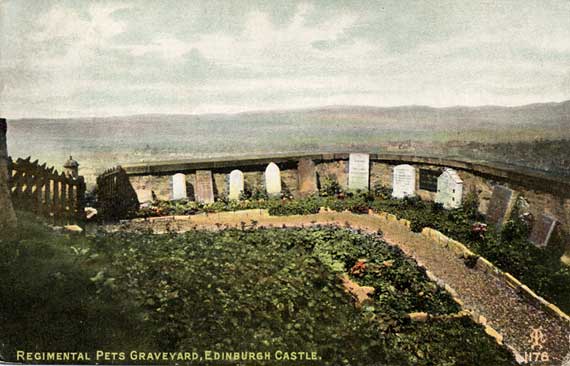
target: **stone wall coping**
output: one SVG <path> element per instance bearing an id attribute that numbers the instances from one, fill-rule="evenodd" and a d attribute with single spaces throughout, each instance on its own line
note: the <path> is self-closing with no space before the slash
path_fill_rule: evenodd
<path id="1" fill-rule="evenodd" d="M 551 175 L 546 172 L 523 167 L 497 163 L 487 163 L 434 156 L 428 156 L 386 153 L 370 153 L 370 161 L 398 164 L 418 164 L 452 168 L 472 172 L 484 177 L 502 181 L 507 181 L 540 191 L 550 192 L 563 197 L 570 197 L 570 179 L 562 177 Z M 263 167 L 271 162 L 278 164 L 292 164 L 301 159 L 311 159 L 317 163 L 348 160 L 349 153 L 293 153 L 262 155 L 253 155 L 245 157 L 222 157 L 203 159 L 190 159 L 163 161 L 129 164 L 122 165 L 128 175 L 132 176 L 157 175 L 168 175 L 178 173 L 191 173 L 196 170 L 203 169 L 223 171 L 234 169 Z"/>

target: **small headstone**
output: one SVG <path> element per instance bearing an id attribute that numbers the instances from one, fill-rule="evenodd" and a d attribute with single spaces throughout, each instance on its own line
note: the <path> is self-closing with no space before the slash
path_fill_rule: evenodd
<path id="1" fill-rule="evenodd" d="M 357 153 L 351 153 L 349 156 L 349 169 L 348 186 L 349 190 L 369 190 L 369 154 Z"/>
<path id="2" fill-rule="evenodd" d="M 529 239 L 532 243 L 539 247 L 544 247 L 548 245 L 550 239 L 552 234 L 558 223 L 558 221 L 549 215 L 543 214 L 540 218 L 534 222 L 531 233 Z"/>
<path id="3" fill-rule="evenodd" d="M 412 166 L 407 164 L 404 164 L 393 167 L 393 187 L 392 196 L 396 198 L 401 198 L 415 196 L 416 174 L 415 168 Z"/>
<path id="4" fill-rule="evenodd" d="M 186 199 L 187 197 L 186 179 L 185 175 L 181 173 L 177 173 L 172 176 L 172 190 L 171 199 L 173 200 Z"/>
<path id="5" fill-rule="evenodd" d="M 239 200 L 241 195 L 244 190 L 244 177 L 243 173 L 239 170 L 233 170 L 229 176 L 229 191 L 228 198 L 232 200 Z"/>
<path id="6" fill-rule="evenodd" d="M 301 159 L 299 161 L 297 170 L 298 174 L 298 190 L 301 195 L 308 195 L 317 192 L 317 180 L 315 164 L 311 159 Z"/>
<path id="7" fill-rule="evenodd" d="M 501 227 L 510 215 L 516 199 L 516 196 L 514 191 L 506 187 L 499 185 L 495 185 L 490 200 L 488 209 L 486 214 L 487 222 L 494 225 Z"/>
<path id="8" fill-rule="evenodd" d="M 437 184 L 437 192 L 435 198 L 435 202 L 440 203 L 447 209 L 459 208 L 462 204 L 463 186 L 463 182 L 455 170 L 451 169 L 445 169 L 442 174 L 438 177 Z"/>
<path id="9" fill-rule="evenodd" d="M 213 203 L 214 201 L 213 185 L 212 176 L 212 172 L 204 170 L 196 170 L 195 187 L 195 197 L 197 202 L 204 203 Z"/>
<path id="10" fill-rule="evenodd" d="M 280 171 L 278 167 L 275 163 L 271 162 L 266 168 L 265 173 L 265 187 L 266 191 L 269 196 L 280 196 L 282 187 L 281 182 L 281 178 Z"/>
<path id="11" fill-rule="evenodd" d="M 441 171 L 437 170 L 424 169 L 420 169 L 419 174 L 419 190 L 425 190 L 431 192 L 437 192 L 437 178 L 441 175 Z"/>
<path id="12" fill-rule="evenodd" d="M 153 202 L 152 191 L 151 189 L 136 189 L 136 191 L 137 197 L 139 202 L 143 203 L 148 202 Z"/>

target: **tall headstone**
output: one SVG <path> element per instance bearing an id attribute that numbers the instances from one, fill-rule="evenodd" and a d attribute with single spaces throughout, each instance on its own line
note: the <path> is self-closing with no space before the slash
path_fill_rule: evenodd
<path id="1" fill-rule="evenodd" d="M 462 204 L 463 188 L 463 182 L 455 170 L 451 169 L 445 169 L 442 174 L 438 177 L 437 184 L 437 192 L 435 198 L 435 202 L 442 204 L 444 208 L 449 209 L 459 208 Z"/>
<path id="2" fill-rule="evenodd" d="M 241 195 L 244 190 L 244 177 L 243 173 L 239 170 L 232 170 L 229 175 L 229 189 L 228 198 L 232 200 L 239 200 Z"/>
<path id="3" fill-rule="evenodd" d="M 309 195 L 317 192 L 317 178 L 315 164 L 312 159 L 301 159 L 299 161 L 297 170 L 298 174 L 298 190 L 300 195 Z"/>
<path id="4" fill-rule="evenodd" d="M 369 190 L 369 154 L 357 153 L 351 153 L 349 156 L 349 169 L 348 186 L 349 190 Z"/>
<path id="5" fill-rule="evenodd" d="M 173 200 L 186 199 L 187 197 L 186 177 L 185 175 L 181 173 L 177 173 L 172 176 L 172 182 L 171 199 Z"/>
<path id="6" fill-rule="evenodd" d="M 514 191 L 504 186 L 496 185 L 493 189 L 486 215 L 487 221 L 489 223 L 501 227 L 510 216 L 516 200 L 516 196 Z"/>
<path id="7" fill-rule="evenodd" d="M 8 229 L 12 229 L 16 227 L 16 218 L 11 199 L 10 190 L 8 183 L 8 172 L 7 165 L 8 161 L 7 144 L 6 140 L 7 126 L 6 120 L 2 118 L 0 121 L 0 227 Z"/>
<path id="8" fill-rule="evenodd" d="M 419 174 L 419 190 L 425 190 L 431 192 L 437 192 L 437 178 L 441 175 L 441 171 L 437 170 L 425 169 L 420 169 Z"/>
<path id="9" fill-rule="evenodd" d="M 556 219 L 548 215 L 542 214 L 540 218 L 534 222 L 531 233 L 529 239 L 534 245 L 541 247 L 546 247 L 558 223 Z"/>
<path id="10" fill-rule="evenodd" d="M 414 167 L 407 164 L 403 164 L 393 167 L 393 187 L 392 196 L 396 198 L 400 198 L 409 197 L 415 196 L 416 180 L 416 172 Z"/>
<path id="11" fill-rule="evenodd" d="M 265 187 L 266 191 L 269 196 L 280 196 L 282 188 L 280 171 L 278 166 L 272 162 L 268 164 L 265 170 Z"/>
<path id="12" fill-rule="evenodd" d="M 204 170 L 197 170 L 195 176 L 195 198 L 197 202 L 204 203 L 213 203 L 214 201 L 213 183 L 212 176 L 212 172 Z"/>

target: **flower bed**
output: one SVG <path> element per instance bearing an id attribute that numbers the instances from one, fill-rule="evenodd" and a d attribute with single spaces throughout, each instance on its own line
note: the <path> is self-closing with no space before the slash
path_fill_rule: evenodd
<path id="1" fill-rule="evenodd" d="M 127 298 L 134 299 L 145 312 L 145 318 L 152 324 L 161 349 L 248 349 L 273 352 L 280 350 L 312 349 L 323 358 L 317 365 L 364 364 L 440 364 L 451 358 L 457 359 L 457 364 L 472 364 L 484 357 L 492 365 L 512 364 L 510 355 L 485 334 L 483 328 L 465 318 L 412 324 L 406 314 L 412 312 L 427 312 L 433 314 L 448 314 L 457 312 L 459 308 L 449 295 L 427 278 L 425 272 L 398 250 L 385 244 L 379 238 L 344 229 L 328 228 L 305 229 L 234 229 L 215 232 L 195 231 L 178 234 L 155 235 L 119 233 L 103 239 L 95 249 L 111 262 L 101 281 L 112 278 Z M 348 274 L 357 284 L 375 287 L 372 301 L 357 311 L 339 279 L 341 274 Z M 466 342 L 471 345 L 469 350 L 464 349 Z"/>
<path id="2" fill-rule="evenodd" d="M 485 218 L 477 212 L 478 202 L 475 196 L 468 195 L 461 209 L 445 210 L 438 204 L 414 198 L 400 200 L 392 199 L 385 188 L 378 187 L 369 193 L 353 193 L 343 192 L 337 187 L 322 189 L 321 194 L 300 199 L 266 199 L 235 201 L 218 201 L 214 204 L 204 205 L 193 202 L 158 202 L 155 206 L 141 210 L 140 217 L 154 216 L 158 213 L 164 215 L 179 215 L 206 212 L 216 212 L 258 208 L 265 208 L 273 215 L 304 215 L 318 212 L 320 207 L 327 207 L 336 211 L 348 210 L 355 213 L 367 213 L 369 208 L 379 212 L 387 212 L 411 221 L 411 230 L 419 232 L 425 227 L 433 228 L 454 239 L 466 244 L 472 251 L 490 260 L 499 268 L 514 275 L 546 299 L 556 304 L 564 311 L 570 312 L 570 267 L 563 265 L 559 259 L 565 250 L 556 237 L 548 248 L 538 248 L 528 241 L 529 226 L 515 212 L 512 219 L 506 223 L 500 234 L 491 227 L 485 228 Z"/>

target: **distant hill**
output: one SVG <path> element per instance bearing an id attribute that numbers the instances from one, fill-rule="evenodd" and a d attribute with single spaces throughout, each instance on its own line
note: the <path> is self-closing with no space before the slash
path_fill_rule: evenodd
<path id="1" fill-rule="evenodd" d="M 14 120 L 10 122 L 21 124 L 42 122 L 47 123 L 89 122 L 104 125 L 108 123 L 118 123 L 125 126 L 129 126 L 133 123 L 186 123 L 206 121 L 217 122 L 239 121 L 250 122 L 314 122 L 327 121 L 350 122 L 366 122 L 382 125 L 391 124 L 394 128 L 425 127 L 443 129 L 459 126 L 470 129 L 476 129 L 488 127 L 531 126 L 549 127 L 568 126 L 570 118 L 570 100 L 558 103 L 539 103 L 513 107 L 491 106 L 468 107 L 462 106 L 439 108 L 424 106 L 377 107 L 367 106 L 330 106 L 315 108 L 268 111 L 255 111 L 230 114 L 150 114 L 123 116 L 86 118 L 52 119 L 39 118 Z"/>
<path id="2" fill-rule="evenodd" d="M 29 119 L 9 120 L 8 142 L 10 154 L 17 157 L 29 155 L 52 164 L 59 165 L 71 154 L 81 162 L 84 170 L 90 174 L 115 164 L 140 161 L 260 153 L 303 151 L 326 151 L 383 150 L 387 144 L 402 141 L 412 141 L 424 146 L 449 142 L 478 141 L 488 143 L 570 138 L 570 100 L 559 103 L 533 104 L 515 107 L 492 106 L 435 108 L 424 106 L 381 107 L 359 106 L 330 106 L 318 108 L 272 111 L 256 111 L 236 114 L 172 115 L 155 114 L 96 118 L 44 119 Z"/>

